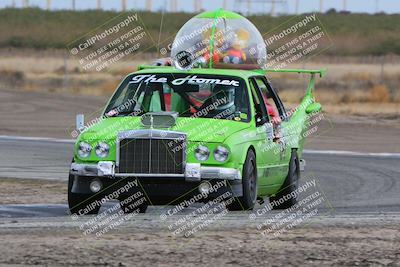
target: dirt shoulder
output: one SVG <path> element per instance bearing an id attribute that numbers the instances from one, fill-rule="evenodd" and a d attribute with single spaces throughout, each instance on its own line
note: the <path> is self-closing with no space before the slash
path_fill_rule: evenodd
<path id="1" fill-rule="evenodd" d="M 19 179 L 10 179 L 0 178 L 0 205 L 7 204 L 30 204 L 41 203 L 56 204 L 67 203 L 67 186 L 66 182 L 62 182 L 50 180 Z"/>
<path id="2" fill-rule="evenodd" d="M 236 229 L 225 231 L 201 231 L 191 238 L 173 237 L 170 232 L 158 230 L 120 229 L 116 233 L 108 234 L 100 238 L 90 238 L 82 236 L 78 230 L 64 229 L 51 230 L 45 229 L 0 229 L 2 240 L 0 265 L 5 265 L 72 266 L 96 266 L 100 265 L 113 266 L 247 266 L 359 266 L 398 266 L 400 262 L 400 228 L 397 224 L 383 228 L 379 226 L 349 227 L 311 227 L 294 229 L 279 238 L 267 239 L 254 230 Z"/>

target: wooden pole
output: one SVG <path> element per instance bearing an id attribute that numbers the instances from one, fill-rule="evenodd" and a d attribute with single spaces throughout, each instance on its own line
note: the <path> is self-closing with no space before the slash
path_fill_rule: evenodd
<path id="1" fill-rule="evenodd" d="M 299 14 L 299 0 L 296 0 L 295 5 L 295 13 L 298 14 Z"/>
<path id="2" fill-rule="evenodd" d="M 121 0 L 121 7 L 122 11 L 126 11 L 126 0 Z"/>
<path id="3" fill-rule="evenodd" d="M 101 0 L 97 0 L 97 9 L 100 10 L 101 8 Z"/>
<path id="4" fill-rule="evenodd" d="M 271 16 L 274 16 L 275 14 L 275 1 L 273 0 L 271 2 L 271 11 L 270 12 Z"/>
<path id="5" fill-rule="evenodd" d="M 343 11 L 346 11 L 347 9 L 347 0 L 343 0 Z"/>
<path id="6" fill-rule="evenodd" d="M 171 4 L 170 2 L 171 6 L 171 12 L 177 12 L 177 0 L 171 0 Z"/>
<path id="7" fill-rule="evenodd" d="M 51 0 L 47 0 L 47 10 L 51 10 Z"/>
<path id="8" fill-rule="evenodd" d="M 74 10 L 75 12 L 76 6 L 75 4 L 76 4 L 75 1 L 76 0 L 72 0 L 72 10 Z"/>
<path id="9" fill-rule="evenodd" d="M 320 13 L 323 13 L 323 0 L 320 0 Z"/>
<path id="10" fill-rule="evenodd" d="M 152 7 L 152 0 L 146 0 L 146 9 L 147 11 L 151 11 Z"/>
<path id="11" fill-rule="evenodd" d="M 247 0 L 247 14 L 250 15 L 251 11 L 251 0 Z"/>

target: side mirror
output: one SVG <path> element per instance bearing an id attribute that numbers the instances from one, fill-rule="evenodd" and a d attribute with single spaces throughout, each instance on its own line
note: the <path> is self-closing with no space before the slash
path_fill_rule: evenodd
<path id="1" fill-rule="evenodd" d="M 84 114 L 77 114 L 76 117 L 76 129 L 79 130 L 84 128 Z"/>
<path id="2" fill-rule="evenodd" d="M 306 111 L 305 109 L 306 114 L 317 113 L 321 111 L 321 104 L 316 102 L 314 103 L 313 103 L 307 106 Z"/>

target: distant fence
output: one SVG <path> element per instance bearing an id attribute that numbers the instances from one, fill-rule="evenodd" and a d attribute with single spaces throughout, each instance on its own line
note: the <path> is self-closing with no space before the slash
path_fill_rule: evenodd
<path id="1" fill-rule="evenodd" d="M 9 7 L 19 8 L 36 7 L 50 10 L 55 9 L 71 9 L 69 10 L 84 9 L 123 10 L 132 9 L 152 11 L 182 12 L 198 12 L 205 9 L 214 9 L 218 7 L 240 12 L 246 14 L 269 14 L 273 15 L 290 13 L 295 14 L 313 12 L 325 12 L 334 9 L 345 12 L 355 12 L 355 5 L 360 5 L 362 1 L 358 0 L 343 0 L 335 2 L 334 1 L 320 0 L 314 5 L 310 5 L 308 0 L 118 0 L 87 0 L 83 1 L 73 0 L 2 0 L 0 3 L 0 8 Z M 379 3 L 392 0 L 370 0 L 374 5 L 373 10 L 368 11 L 377 13 L 382 12 L 395 13 L 397 10 L 382 10 Z M 357 12 L 366 12 L 358 10 Z"/>

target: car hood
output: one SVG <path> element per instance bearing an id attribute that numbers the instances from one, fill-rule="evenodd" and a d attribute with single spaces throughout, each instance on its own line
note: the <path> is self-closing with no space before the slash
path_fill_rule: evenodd
<path id="1" fill-rule="evenodd" d="M 182 132 L 187 134 L 187 140 L 194 142 L 222 142 L 232 134 L 250 127 L 250 123 L 239 122 L 231 120 L 204 118 L 196 118 L 178 117 L 176 123 L 173 127 L 167 128 L 158 128 L 154 127 L 153 129 L 167 130 L 172 131 Z M 140 121 L 140 117 L 111 117 L 99 121 L 89 128 L 87 129 L 81 134 L 80 139 L 85 140 L 89 139 L 94 140 L 114 140 L 118 133 L 123 131 L 143 129 L 150 129 L 142 125 Z"/>

